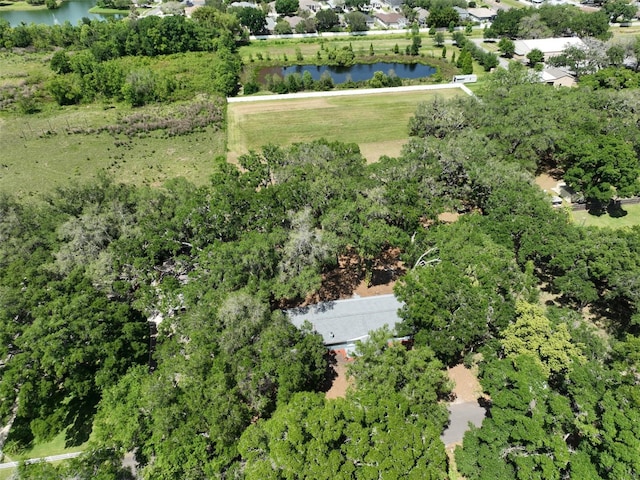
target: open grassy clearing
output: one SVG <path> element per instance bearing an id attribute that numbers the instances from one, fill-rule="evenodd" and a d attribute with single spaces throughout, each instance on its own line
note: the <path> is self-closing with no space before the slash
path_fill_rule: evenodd
<path id="1" fill-rule="evenodd" d="M 320 37 L 308 39 L 287 39 L 257 40 L 239 49 L 240 56 L 245 64 L 249 64 L 252 60 L 257 60 L 259 54 L 265 59 L 281 60 L 286 56 L 289 61 L 295 60 L 298 48 L 306 62 L 315 62 L 318 51 L 322 48 L 326 50 L 338 49 L 351 45 L 356 57 L 356 61 L 366 59 L 369 55 L 371 45 L 377 61 L 385 61 L 384 56 L 394 56 L 393 50 L 397 44 L 399 52 L 404 52 L 406 47 L 411 45 L 412 42 L 409 29 L 406 34 L 375 36 L 329 37 Z M 433 37 L 422 33 L 422 48 L 420 49 L 421 59 L 426 61 L 430 58 L 440 58 L 442 48 L 434 46 Z M 445 37 L 450 38 L 448 32 Z"/>
<path id="2" fill-rule="evenodd" d="M 18 461 L 35 458 L 40 458 L 69 453 L 73 453 L 83 451 L 86 446 L 86 442 L 78 446 L 68 447 L 65 444 L 65 432 L 62 432 L 47 442 L 37 443 L 31 448 L 18 455 L 8 456 L 10 455 L 5 455 L 4 462 Z"/>
<path id="3" fill-rule="evenodd" d="M 628 205 L 622 205 L 622 210 L 627 214 L 619 217 L 613 217 L 607 213 L 598 216 L 589 214 L 587 210 L 573 211 L 571 213 L 573 220 L 577 225 L 584 226 L 590 226 L 615 229 L 632 227 L 640 224 L 640 204 L 632 204 Z"/>
<path id="4" fill-rule="evenodd" d="M 381 155 L 397 156 L 408 137 L 408 122 L 415 112 L 418 102 L 430 100 L 435 94 L 447 99 L 464 93 L 457 89 L 446 90 L 390 93 L 306 99 L 278 100 L 244 103 L 233 103 L 228 105 L 228 138 L 229 160 L 233 161 L 240 155 L 252 150 L 258 150 L 267 143 L 283 145 L 323 138 L 333 141 L 357 143 L 369 161 L 377 161 Z"/>
<path id="5" fill-rule="evenodd" d="M 52 76 L 53 74 L 49 67 L 51 54 L 35 53 L 13 54 L 15 53 L 0 52 L 0 87 L 8 85 L 17 86 L 27 83 L 36 83 Z"/>
<path id="6" fill-rule="evenodd" d="M 225 133 L 209 127 L 204 131 L 181 136 L 167 137 L 159 131 L 152 132 L 143 137 L 128 138 L 122 134 L 114 136 L 107 133 L 79 134 L 66 134 L 68 128 L 96 128 L 117 123 L 118 115 L 129 115 L 135 111 L 124 107 L 106 109 L 96 104 L 85 106 L 69 107 L 52 112 L 26 116 L 5 115 L 0 117 L 0 144 L 4 148 L 0 165 L 0 192 L 14 194 L 23 199 L 52 191 L 57 187 L 71 183 L 82 183 L 94 178 L 101 169 L 111 175 L 116 181 L 141 185 L 158 185 L 170 178 L 181 176 L 197 184 L 205 183 L 213 170 L 214 158 L 225 153 Z M 158 112 L 160 108 L 172 108 L 168 106 L 134 110 L 136 111 Z"/>

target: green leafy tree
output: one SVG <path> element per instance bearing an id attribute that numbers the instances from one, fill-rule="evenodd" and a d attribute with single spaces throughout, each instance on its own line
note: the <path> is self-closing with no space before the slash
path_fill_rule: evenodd
<path id="1" fill-rule="evenodd" d="M 515 45 L 513 41 L 506 37 L 504 37 L 499 40 L 498 47 L 504 57 L 508 58 L 512 58 L 515 52 Z"/>
<path id="2" fill-rule="evenodd" d="M 526 279 L 507 250 L 493 243 L 488 237 L 472 232 L 471 226 L 458 223 L 453 228 L 441 228 L 425 247 L 426 254 L 395 288 L 396 295 L 407 304 L 399 311 L 403 322 L 399 329 L 401 334 L 414 334 L 417 342 L 430 346 L 444 363 L 452 364 L 461 359 L 467 352 L 476 350 L 505 327 L 514 315 L 516 298 L 520 295 L 529 295 L 526 291 Z M 450 236 L 447 241 L 442 235 Z M 498 279 L 497 272 L 502 272 Z"/>
<path id="3" fill-rule="evenodd" d="M 543 52 L 538 49 L 533 49 L 527 54 L 527 58 L 529 62 L 529 65 L 533 67 L 539 63 L 541 63 L 545 60 Z"/>
<path id="4" fill-rule="evenodd" d="M 637 11 L 637 7 L 625 0 L 608 0 L 603 3 L 602 9 L 609 17 L 611 22 L 621 21 L 622 22 L 627 21 L 633 18 Z"/>
<path id="5" fill-rule="evenodd" d="M 260 34 L 264 32 L 266 27 L 266 15 L 260 8 L 247 7 L 243 7 L 233 11 L 238 18 L 241 24 L 249 29 L 250 33 L 254 35 Z"/>
<path id="6" fill-rule="evenodd" d="M 501 342 L 504 353 L 509 357 L 516 357 L 520 355 L 528 355 L 535 359 L 545 376 L 551 376 L 566 375 L 574 362 L 580 363 L 585 361 L 579 346 L 572 343 L 566 324 L 561 324 L 555 327 L 551 323 L 544 315 L 542 308 L 536 305 L 523 302 L 519 302 L 516 306 L 517 320 L 503 330 Z"/>
<path id="7" fill-rule="evenodd" d="M 447 27 L 447 29 L 452 22 L 456 26 L 459 21 L 459 16 L 455 9 L 451 6 L 439 6 L 430 9 L 428 18 L 427 19 L 427 26 L 432 27 L 440 28 Z"/>
<path id="8" fill-rule="evenodd" d="M 461 474 L 470 479 L 484 478 L 485 472 L 489 471 L 497 479 L 520 478 L 561 479 L 570 471 L 570 449 L 564 439 L 572 414 L 568 400 L 550 389 L 540 368 L 530 356 L 520 356 L 499 361 L 486 368 L 482 382 L 483 386 L 491 395 L 492 401 L 491 417 L 485 419 L 481 428 L 472 427 L 464 436 L 463 447 L 455 450 L 456 464 Z"/>
<path id="9" fill-rule="evenodd" d="M 321 10 L 317 13 L 315 17 L 317 22 L 317 28 L 319 32 L 327 31 L 331 30 L 339 24 L 339 20 L 338 16 L 334 11 L 330 9 Z"/>
<path id="10" fill-rule="evenodd" d="M 278 34 L 279 35 L 291 34 L 293 31 L 290 24 L 286 20 L 282 19 L 278 19 L 278 20 L 274 29 L 274 33 Z"/>
<path id="11" fill-rule="evenodd" d="M 299 0 L 276 0 L 275 9 L 278 14 L 284 16 L 289 16 L 294 14 L 298 11 L 299 7 Z"/>
<path id="12" fill-rule="evenodd" d="M 564 149 L 563 162 L 566 169 L 565 180 L 576 189 L 583 192 L 586 198 L 593 201 L 605 204 L 615 196 L 624 198 L 636 194 L 638 190 L 638 175 L 640 167 L 637 156 L 628 142 L 611 135 L 601 135 L 582 136 L 580 141 L 569 141 Z"/>
<path id="13" fill-rule="evenodd" d="M 445 40 L 444 33 L 443 33 L 440 31 L 438 31 L 434 36 L 434 45 L 436 45 L 438 47 L 442 47 L 444 44 Z"/>
<path id="14" fill-rule="evenodd" d="M 350 32 L 357 32 L 369 30 L 368 29 L 366 21 L 366 16 L 361 12 L 350 12 L 345 15 L 345 20 L 347 24 L 348 28 Z"/>

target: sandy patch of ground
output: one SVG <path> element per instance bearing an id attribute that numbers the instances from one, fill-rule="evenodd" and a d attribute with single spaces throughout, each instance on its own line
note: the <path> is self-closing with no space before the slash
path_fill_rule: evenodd
<path id="1" fill-rule="evenodd" d="M 482 395 L 482 388 L 475 373 L 470 369 L 461 364 L 455 366 L 446 370 L 449 377 L 455 384 L 453 390 L 453 394 L 455 397 L 455 403 L 472 402 L 476 402 Z"/>
<path id="2" fill-rule="evenodd" d="M 352 382 L 347 377 L 347 367 L 350 361 L 350 360 L 346 358 L 344 354 L 337 352 L 335 358 L 336 362 L 334 369 L 336 374 L 331 387 L 326 393 L 326 398 L 329 399 L 344 398 L 348 388 Z"/>
<path id="3" fill-rule="evenodd" d="M 400 156 L 403 145 L 407 142 L 407 138 L 401 140 L 392 140 L 380 142 L 368 143 L 364 143 L 359 145 L 362 156 L 367 160 L 367 163 L 377 163 L 382 156 L 396 157 Z"/>
<path id="4" fill-rule="evenodd" d="M 552 188 L 554 188 L 557 186 L 558 180 L 554 178 L 548 174 L 544 173 L 539 175 L 535 178 L 535 182 L 541 189 L 545 191 L 550 192 Z"/>
<path id="5" fill-rule="evenodd" d="M 372 296 L 389 294 L 393 293 L 393 288 L 396 282 L 392 281 L 386 284 L 382 285 L 376 285 L 368 286 L 366 281 L 363 280 L 356 288 L 354 292 L 354 296 L 364 297 L 368 297 Z"/>
<path id="6" fill-rule="evenodd" d="M 445 223 L 453 223 L 457 221 L 460 217 L 460 213 L 448 212 L 444 212 L 438 215 L 438 220 Z"/>

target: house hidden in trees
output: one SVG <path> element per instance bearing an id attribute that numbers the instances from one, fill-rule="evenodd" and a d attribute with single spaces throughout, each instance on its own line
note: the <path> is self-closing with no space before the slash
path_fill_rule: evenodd
<path id="1" fill-rule="evenodd" d="M 540 50 L 544 55 L 545 61 L 551 57 L 559 55 L 568 47 L 572 46 L 582 48 L 586 47 L 584 43 L 579 37 L 558 37 L 554 38 L 535 39 L 521 40 L 514 40 L 515 54 L 523 57 L 535 49 Z"/>
<path id="2" fill-rule="evenodd" d="M 324 302 L 318 304 L 292 309 L 286 312 L 291 322 L 300 329 L 306 320 L 312 325 L 313 330 L 322 336 L 325 346 L 331 350 L 342 351 L 348 355 L 354 353 L 356 340 L 364 341 L 368 338 L 370 332 L 381 328 L 387 324 L 392 330 L 401 320 L 398 315 L 398 311 L 403 305 L 393 294 Z M 409 340 L 408 336 L 394 340 L 402 341 Z"/>
<path id="3" fill-rule="evenodd" d="M 575 77 L 566 71 L 556 67 L 547 66 L 541 73 L 541 81 L 550 85 L 557 86 L 565 86 L 569 87 L 574 86 L 576 83 Z"/>

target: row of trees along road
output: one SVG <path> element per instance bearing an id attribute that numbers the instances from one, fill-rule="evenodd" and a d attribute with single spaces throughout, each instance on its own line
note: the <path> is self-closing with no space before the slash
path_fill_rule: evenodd
<path id="1" fill-rule="evenodd" d="M 95 184 L 69 188 L 27 205 L 3 196 L 0 203 L 0 337 L 0 412 L 6 421 L 17 404 L 17 416 L 5 450 L 9 455 L 64 431 L 69 445 L 85 441 L 92 426 L 94 433 L 86 455 L 66 465 L 21 466 L 19 478 L 129 478 L 120 461 L 125 452 L 134 451 L 142 478 L 294 478 L 299 471 L 321 479 L 343 474 L 358 478 L 414 474 L 422 478 L 447 478 L 447 461 L 439 436 L 445 417 L 438 403 L 449 391 L 440 368 L 482 353 L 482 381 L 493 402 L 491 420 L 469 434 L 457 461 L 466 478 L 516 478 L 525 472 L 536 478 L 626 478 L 638 471 L 638 378 L 640 245 L 638 228 L 616 231 L 577 227 L 532 182 L 531 173 L 552 167 L 574 172 L 575 183 L 595 204 L 637 189 L 639 139 L 636 127 L 640 99 L 637 92 L 581 89 L 558 90 L 535 84 L 525 69 L 517 67 L 491 75 L 484 98 L 437 99 L 419 106 L 409 126 L 411 137 L 400 156 L 367 165 L 356 145 L 320 141 L 284 147 L 272 145 L 240 158 L 241 169 L 220 159 L 208 184 L 199 188 L 177 178 L 158 189 L 116 185 L 103 178 Z M 388 248 L 398 248 L 409 267 L 429 250 L 428 265 L 412 268 L 396 289 L 403 301 L 401 332 L 415 335 L 415 350 L 386 345 L 384 332 L 360 347 L 363 358 L 352 367 L 357 388 L 339 402 L 322 399 L 327 361 L 321 339 L 308 328 L 298 332 L 279 311 L 317 291 L 342 254 L 359 258 L 363 279 Z M 150 371 L 147 318 L 162 316 Z M 439 213 L 466 212 L 454 225 L 439 224 Z M 541 288 L 553 304 L 544 310 L 537 308 Z M 589 319 L 597 318 L 602 331 L 595 336 Z"/>

